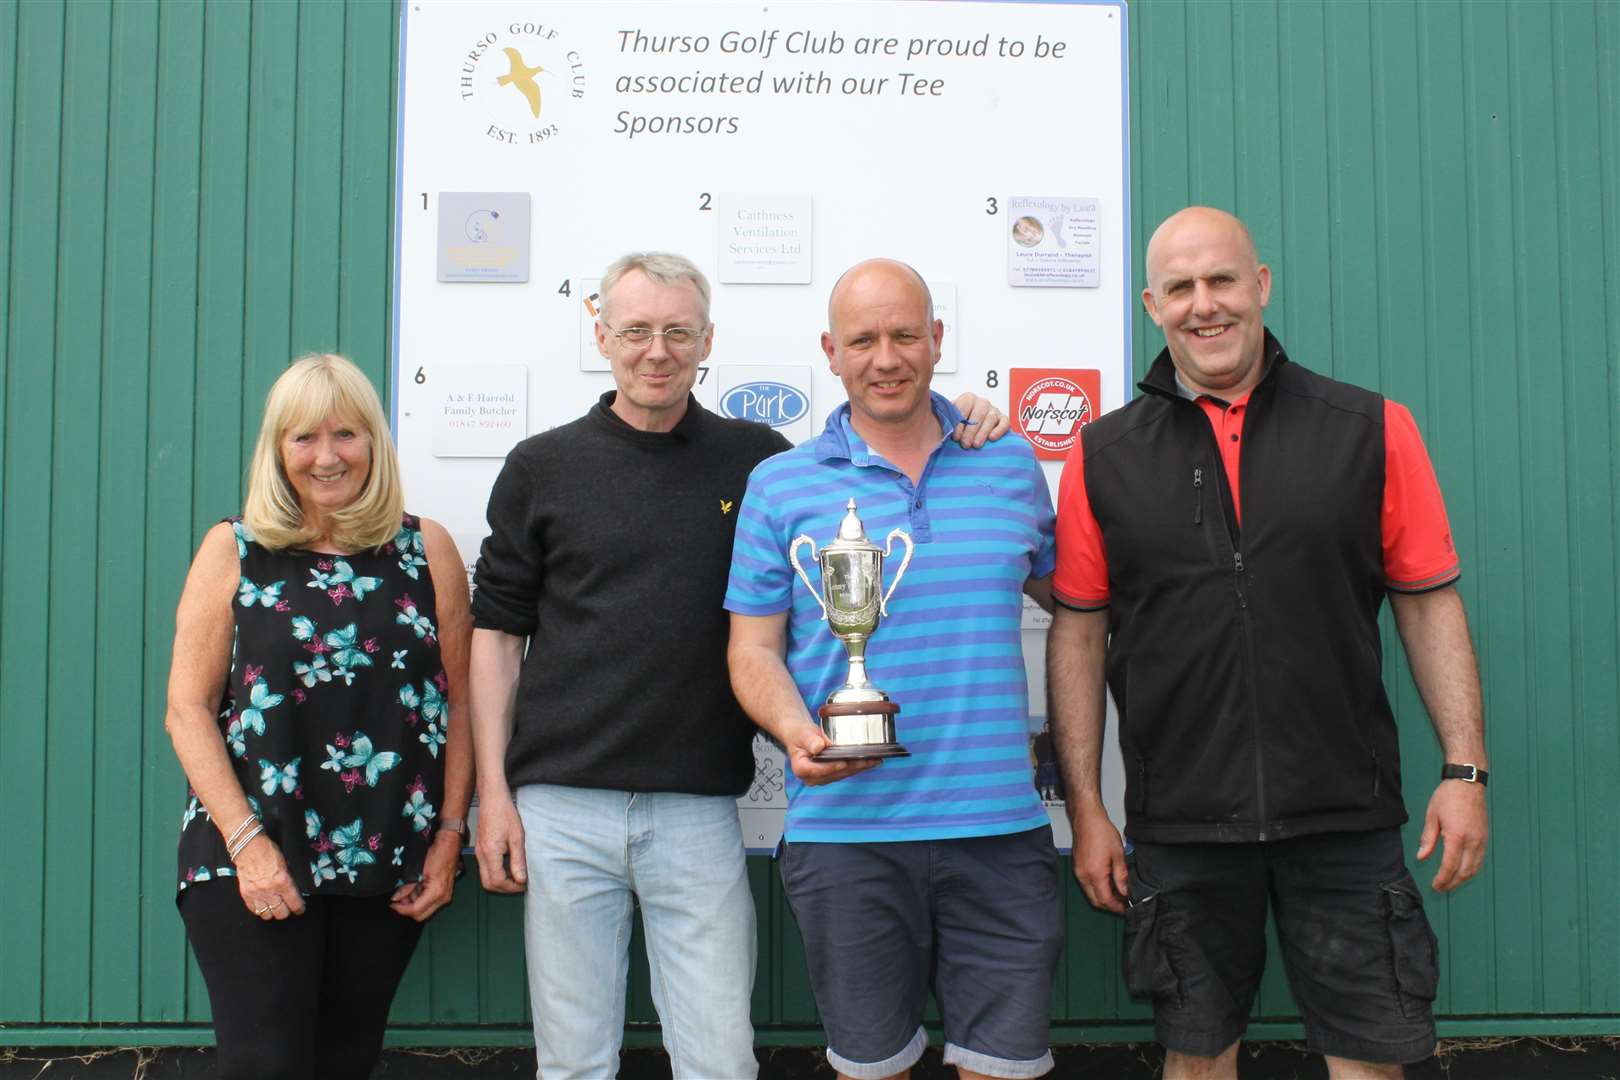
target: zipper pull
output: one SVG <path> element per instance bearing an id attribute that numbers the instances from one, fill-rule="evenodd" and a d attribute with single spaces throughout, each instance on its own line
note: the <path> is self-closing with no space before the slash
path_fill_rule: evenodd
<path id="1" fill-rule="evenodd" d="M 1202 499 L 1201 495 L 1202 479 L 1202 467 L 1196 467 L 1193 471 L 1193 485 L 1196 497 L 1195 510 L 1193 521 L 1195 525 L 1201 524 L 1202 516 Z"/>
<path id="2" fill-rule="evenodd" d="M 1242 556 L 1240 551 L 1234 551 L 1234 567 L 1235 573 L 1240 574 L 1244 572 L 1244 565 Z"/>

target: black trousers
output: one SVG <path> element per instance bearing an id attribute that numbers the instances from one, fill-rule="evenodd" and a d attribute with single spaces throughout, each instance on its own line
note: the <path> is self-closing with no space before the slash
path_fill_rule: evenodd
<path id="1" fill-rule="evenodd" d="M 274 922 L 255 917 L 242 902 L 235 880 L 227 878 L 189 886 L 180 896 L 180 909 L 191 945 L 208 988 L 216 1039 L 219 1076 L 224 1080 L 300 1080 L 368 1077 L 379 1055 L 391 1003 L 422 930 L 423 925 L 390 911 L 387 897 L 309 897 L 304 914 Z"/>

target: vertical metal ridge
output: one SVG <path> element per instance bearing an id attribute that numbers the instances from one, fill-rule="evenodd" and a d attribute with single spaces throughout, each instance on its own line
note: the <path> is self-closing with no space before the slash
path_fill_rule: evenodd
<path id="1" fill-rule="evenodd" d="M 1620 278 L 1620 128 L 1620 64 L 1602 62 L 1620 56 L 1620 14 L 1613 5 L 1593 3 L 1598 31 L 1597 85 L 1601 116 L 1609 122 L 1598 125 L 1599 157 L 1598 200 L 1603 241 L 1602 278 L 1604 285 L 1604 336 L 1606 417 L 1608 424 L 1611 562 L 1620 577 L 1620 545 L 1612 541 L 1620 532 L 1620 433 L 1616 432 L 1616 404 L 1620 396 Z M 1620 947 L 1608 953 L 1616 959 L 1604 973 L 1608 981 L 1600 1003 L 1605 1010 L 1620 1010 Z M 1609 724 L 1607 729 L 1609 758 L 1620 774 L 1620 724 Z M 1608 657 L 1607 670 L 1612 675 L 1620 666 L 1620 639 Z M 1612 897 L 1620 877 L 1618 872 L 1602 894 Z M 1596 746 L 1603 725 L 1592 725 L 1591 733 Z M 1614 917 L 1613 905 L 1609 905 L 1610 918 Z"/>
<path id="2" fill-rule="evenodd" d="M 254 75 L 260 34 L 260 16 L 265 10 L 263 0 L 256 2 L 249 0 L 246 51 L 248 63 L 248 78 L 244 80 L 246 93 L 243 103 L 243 133 L 242 264 L 240 277 L 242 300 L 237 340 L 241 346 L 242 362 L 239 371 L 241 390 L 237 403 L 239 422 L 236 476 L 243 477 L 248 461 L 246 443 L 247 433 L 254 430 L 252 419 L 250 368 L 248 361 L 249 339 L 250 298 L 254 279 L 252 271 L 253 262 L 252 239 L 254 226 L 253 199 L 255 169 L 253 157 L 258 100 L 255 91 L 259 81 Z"/>
<path id="3" fill-rule="evenodd" d="M 291 197 L 291 276 L 289 356 L 336 351 L 339 319 L 338 297 L 342 279 L 341 216 L 345 148 L 342 133 L 343 101 L 351 74 L 344 53 L 345 5 L 299 1 L 293 61 L 298 71 L 293 106 Z"/>
<path id="4" fill-rule="evenodd" d="M 1576 928 L 1590 926 L 1589 894 L 1585 886 L 1590 867 L 1579 854 L 1586 849 L 1591 825 L 1583 812 L 1585 764 L 1580 754 L 1581 646 L 1583 636 L 1578 591 L 1581 562 L 1578 504 L 1573 484 L 1580 465 L 1574 454 L 1581 442 L 1581 424 L 1572 406 L 1580 380 L 1575 366 L 1560 365 L 1561 386 L 1555 402 L 1563 419 L 1554 451 L 1561 473 L 1557 489 L 1562 510 L 1562 533 L 1553 545 L 1562 559 L 1564 619 L 1561 680 L 1568 704 L 1569 746 L 1573 777 L 1569 789 L 1571 832 L 1574 838 L 1572 876 L 1577 884 L 1569 896 Z M 1569 270 L 1574 253 L 1569 226 L 1571 169 L 1569 140 L 1561 123 L 1569 105 L 1564 83 L 1570 71 L 1558 61 L 1561 20 L 1555 7 L 1540 12 L 1546 41 L 1545 94 L 1554 112 L 1546 131 L 1554 162 L 1549 172 L 1552 206 L 1553 285 L 1547 317 L 1558 326 L 1561 351 L 1573 361 L 1580 330 L 1567 318 L 1574 283 Z M 1590 962 L 1580 930 L 1575 930 L 1575 958 L 1565 991 L 1572 1012 L 1588 1006 Z"/>
<path id="5" fill-rule="evenodd" d="M 15 107 L 19 121 L 13 129 L 13 205 L 21 211 L 13 218 L 9 235 L 11 267 L 26 269 L 11 280 L 7 356 L 32 360 L 7 364 L 5 495 L 9 509 L 0 525 L 1 624 L 28 630 L 25 634 L 8 633 L 0 644 L 0 677 L 8 691 L 0 701 L 0 759 L 27 764 L 13 770 L 0 790 L 0 816 L 13 820 L 30 820 L 44 806 L 48 788 L 44 771 L 48 690 L 45 678 L 49 628 L 50 487 L 59 236 L 61 121 L 61 72 L 65 35 L 65 10 L 47 5 L 18 5 Z M 0 966 L 8 975 L 0 984 L 0 1013 L 31 1023 L 43 1019 L 46 855 L 42 830 L 19 830 L 6 837 L 7 869 L 16 884 L 0 891 Z"/>
<path id="6" fill-rule="evenodd" d="M 1313 358 L 1318 369 L 1335 378 L 1344 378 L 1338 339 L 1338 288 L 1342 275 L 1338 264 L 1343 255 L 1338 233 L 1343 226 L 1343 210 L 1339 203 L 1342 188 L 1335 175 L 1335 163 L 1343 160 L 1340 117 L 1341 104 L 1334 92 L 1341 63 L 1329 15 L 1340 10 L 1323 3 L 1320 11 L 1322 26 L 1321 68 L 1323 87 L 1324 192 L 1326 196 L 1324 269 L 1327 355 Z"/>
<path id="7" fill-rule="evenodd" d="M 137 689 L 132 725 L 127 704 L 131 687 L 141 688 L 148 658 L 145 633 L 129 642 L 130 623 L 139 624 L 146 605 L 145 530 L 129 526 L 140 518 L 145 499 L 145 461 L 148 455 L 146 382 L 151 360 L 150 335 L 152 212 L 157 104 L 157 43 L 162 12 L 154 6 L 118 5 L 113 12 L 114 49 L 111 88 L 106 254 L 102 281 L 104 314 L 101 343 L 102 415 L 96 573 L 112 587 L 120 585 L 119 602 L 99 605 L 95 678 L 97 684 L 94 843 L 97 874 L 139 880 L 144 848 L 140 818 L 118 804 L 144 806 L 146 797 L 142 745 L 150 720 L 144 694 Z M 119 1022 L 140 1014 L 140 928 L 147 911 L 145 904 L 130 905 L 112 890 L 97 889 L 92 901 L 90 1009 L 93 1022 Z"/>
<path id="8" fill-rule="evenodd" d="M 1527 450 L 1519 465 L 1527 525 L 1526 630 L 1531 646 L 1529 697 L 1537 705 L 1537 860 L 1542 880 L 1578 881 L 1578 839 L 1582 831 L 1571 776 L 1576 738 L 1574 706 L 1575 674 L 1570 660 L 1574 637 L 1571 568 L 1571 506 L 1568 496 L 1568 441 L 1572 431 L 1565 390 L 1571 366 L 1558 286 L 1563 247 L 1558 105 L 1550 8 L 1519 5 L 1509 11 L 1512 172 L 1517 261 L 1515 346 Z M 1579 951 L 1579 890 L 1572 888 L 1537 891 L 1542 1006 L 1552 1012 L 1579 1008 Z M 1547 367 L 1537 362 L 1549 354 L 1567 358 Z"/>
<path id="9" fill-rule="evenodd" d="M 81 842 L 61 843 L 61 837 L 81 838 L 91 831 L 95 793 L 95 685 L 81 676 L 84 657 L 96 655 L 97 578 L 84 570 L 98 566 L 96 547 L 101 406 L 102 275 L 106 254 L 106 199 L 109 164 L 112 42 L 110 0 L 89 0 L 68 6 L 62 55 L 73 58 L 73 78 L 61 72 L 62 95 L 54 362 L 52 369 L 51 489 L 48 648 L 43 672 L 47 683 L 46 742 L 46 797 L 42 817 L 45 845 L 45 1013 L 82 1023 L 89 1019 L 93 932 L 91 901 L 95 885 L 94 849 Z"/>
<path id="10" fill-rule="evenodd" d="M 249 184 L 253 169 L 250 142 L 254 7 L 231 4 L 209 6 L 202 34 L 203 63 L 195 84 L 202 102 L 197 131 L 195 227 L 196 273 L 189 283 L 197 299 L 193 328 L 192 369 L 193 437 L 199 446 L 211 448 L 194 462 L 188 515 L 193 533 L 200 534 L 214 521 L 240 507 L 244 444 L 258 428 L 244 408 L 249 254 Z"/>
<path id="11" fill-rule="evenodd" d="M 1471 229 L 1480 303 L 1471 305 L 1475 318 L 1475 441 L 1482 468 L 1481 510 L 1486 518 L 1480 557 L 1487 576 L 1480 591 L 1483 613 L 1481 650 L 1487 699 L 1493 709 L 1516 715 L 1534 715 L 1525 668 L 1516 666 L 1512 657 L 1524 655 L 1525 595 L 1525 497 L 1519 465 L 1523 452 L 1516 395 L 1505 399 L 1500 390 L 1501 380 L 1517 388 L 1517 313 L 1514 304 L 1516 235 L 1511 109 L 1504 84 L 1511 62 L 1506 8 L 1463 6 L 1468 118 Z M 1498 857 L 1523 867 L 1522 874 L 1493 875 L 1499 916 L 1516 926 L 1539 926 L 1540 898 L 1530 886 L 1537 861 L 1533 839 L 1539 828 L 1533 770 L 1538 753 L 1529 726 L 1513 733 L 1515 744 L 1506 759 L 1518 762 L 1523 783 L 1496 793 Z M 1542 1011 L 1541 942 L 1534 934 L 1517 939 L 1498 937 L 1501 972 L 1496 994 L 1511 990 L 1521 1009 Z M 1501 372 L 1503 352 L 1516 370 Z"/>
<path id="12" fill-rule="evenodd" d="M 1584 107 L 1595 100 L 1600 118 L 1604 116 L 1601 24 L 1595 4 L 1550 8 L 1552 49 L 1561 60 L 1552 70 L 1559 208 L 1559 316 L 1570 375 L 1562 404 L 1568 420 L 1564 441 L 1565 503 L 1570 509 L 1566 533 L 1572 585 L 1570 592 L 1571 715 L 1578 718 L 1604 715 L 1620 697 L 1614 666 L 1616 585 L 1614 570 L 1613 421 L 1612 347 L 1605 320 L 1589 316 L 1613 295 L 1613 282 L 1603 275 L 1606 235 L 1603 227 L 1606 191 L 1594 200 L 1583 200 L 1579 193 L 1602 183 L 1603 135 L 1601 122 L 1595 139 L 1584 138 Z M 1613 814 L 1613 792 L 1620 789 L 1620 755 L 1603 753 L 1597 724 L 1578 725 L 1572 744 L 1577 861 L 1577 923 L 1584 939 L 1577 951 L 1581 1008 L 1593 1011 L 1612 1009 L 1620 998 L 1620 965 L 1603 971 L 1600 958 L 1620 955 L 1620 914 L 1611 903 L 1615 879 L 1620 878 L 1620 826 Z"/>
<path id="13" fill-rule="evenodd" d="M 350 208 L 345 197 L 350 166 L 348 134 L 351 104 L 350 88 L 355 80 L 348 63 L 340 68 L 338 121 L 336 140 L 339 156 L 335 202 L 337 218 L 335 231 L 337 255 L 336 260 L 337 272 L 332 349 L 342 353 L 348 346 L 344 339 L 344 315 L 350 292 L 349 255 L 346 229 Z M 350 20 L 355 6 L 345 0 L 340 24 L 339 53 L 341 58 L 350 55 L 352 47 Z M 386 388 L 379 387 L 380 394 Z"/>
<path id="14" fill-rule="evenodd" d="M 342 293 L 336 314 L 340 348 L 365 370 L 383 393 L 388 394 L 392 362 L 388 321 L 394 283 L 391 265 L 395 199 L 392 174 L 394 128 L 359 118 L 374 117 L 393 108 L 394 22 L 391 11 L 376 5 L 349 4 L 346 10 L 343 79 L 344 120 L 340 131 L 342 167 L 338 197 L 341 204 L 337 257 Z"/>
<path id="15" fill-rule="evenodd" d="M 12 4 L 0 12 L 0 57 L 10 61 L 0 71 L 10 70 L 10 77 L 0 76 L 0 122 L 4 127 L 0 134 L 0 327 L 10 328 L 12 281 L 13 171 L 16 166 L 14 150 L 17 126 L 17 83 L 20 73 L 20 5 Z M 0 334 L 0 425 L 7 415 L 11 357 L 9 329 Z M 6 514 L 6 470 L 8 447 L 4 433 L 0 431 L 0 536 L 4 533 Z M 0 550 L 0 611 L 4 605 L 4 552 Z M 5 655 L 7 629 L 0 619 L 0 658 Z M 0 756 L 0 770 L 11 764 Z"/>
<path id="16" fill-rule="evenodd" d="M 194 546 L 193 499 L 197 461 L 209 455 L 196 441 L 195 374 L 199 238 L 196 182 L 201 138 L 200 71 L 208 64 L 207 11 L 197 3 L 163 5 L 159 10 L 151 175 L 150 307 L 147 313 L 149 362 L 145 378 L 147 454 L 143 513 L 145 595 L 140 615 L 144 638 L 157 644 L 146 652 L 142 666 L 143 700 L 154 717 L 166 714 L 167 643 L 172 640 L 175 602 Z M 187 954 L 179 921 L 164 911 L 174 896 L 176 816 L 186 789 L 162 723 L 142 725 L 143 802 L 140 809 L 142 893 L 155 909 L 139 925 L 140 971 L 139 1020 L 174 1024 L 186 1019 Z"/>
<path id="17" fill-rule="evenodd" d="M 387 275 L 383 298 L 384 386 L 391 419 L 396 392 L 390 383 L 393 377 L 397 330 L 395 306 L 397 295 L 397 274 L 394 232 L 398 224 L 398 204 L 402 199 L 399 161 L 396 154 L 389 153 L 387 167 L 385 230 L 389 240 L 385 257 Z M 388 128 L 392 147 L 401 136 L 400 81 L 402 77 L 405 9 L 403 3 L 398 3 L 389 24 L 390 38 L 389 61 Z"/>
<path id="18" fill-rule="evenodd" d="M 1393 154 L 1388 144 L 1393 137 L 1387 104 L 1391 69 L 1397 66 L 1383 53 L 1383 40 L 1379 32 L 1381 10 L 1387 15 L 1388 10 L 1369 6 L 1367 10 L 1371 99 L 1371 143 L 1373 151 L 1373 259 L 1381 285 L 1375 290 L 1377 298 L 1377 389 L 1393 398 L 1395 344 L 1389 282 L 1392 277 L 1387 239 L 1393 202 L 1398 202 L 1389 177 Z"/>

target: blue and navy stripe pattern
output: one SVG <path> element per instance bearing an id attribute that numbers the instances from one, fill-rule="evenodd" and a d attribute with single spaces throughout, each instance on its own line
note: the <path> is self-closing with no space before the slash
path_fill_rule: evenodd
<path id="1" fill-rule="evenodd" d="M 1020 635 L 1023 583 L 1050 574 L 1055 565 L 1054 518 L 1046 480 L 1026 441 L 1010 435 L 979 450 L 966 450 L 943 436 L 917 485 L 863 442 L 850 425 L 847 403 L 833 413 L 819 438 L 765 460 L 753 470 L 741 509 L 725 606 L 731 612 L 760 616 L 790 611 L 786 662 L 811 715 L 848 676 L 847 654 L 821 617 L 821 609 L 791 568 L 787 551 L 795 536 L 809 535 L 819 547 L 835 538 L 848 498 L 855 497 L 867 534 L 879 546 L 896 526 L 912 535 L 917 552 L 866 652 L 870 679 L 901 705 L 897 736 L 913 754 L 835 784 L 812 788 L 787 775 L 789 841 L 878 842 L 1008 834 L 1041 826 L 1049 821 L 1033 787 L 1029 745 L 1027 685 Z M 944 432 L 954 429 L 962 415 L 937 393 L 932 404 Z M 886 583 L 892 583 L 903 549 L 898 540 L 884 566 Z M 820 566 L 801 547 L 800 562 L 820 589 Z"/>

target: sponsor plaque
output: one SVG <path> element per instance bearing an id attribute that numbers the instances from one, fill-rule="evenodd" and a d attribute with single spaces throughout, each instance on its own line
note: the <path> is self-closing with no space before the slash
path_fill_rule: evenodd
<path id="1" fill-rule="evenodd" d="M 813 368 L 802 366 L 725 365 L 718 367 L 718 377 L 711 375 L 709 379 L 717 381 L 717 410 L 722 416 L 766 424 L 778 430 L 793 443 L 798 444 L 811 437 L 814 430 L 812 403 Z"/>
<path id="2" fill-rule="evenodd" d="M 1101 372 L 1093 369 L 1014 369 L 1009 370 L 1009 396 L 1014 428 L 1030 442 L 1038 458 L 1045 460 L 1062 460 L 1066 458 L 1082 427 L 1096 418 L 1101 398 Z"/>
<path id="3" fill-rule="evenodd" d="M 807 284 L 812 280 L 812 198 L 807 194 L 722 194 L 716 201 L 716 223 L 718 231 L 718 281 L 722 283 Z"/>
<path id="4" fill-rule="evenodd" d="M 957 350 L 957 288 L 954 281 L 941 281 L 929 280 L 927 284 L 933 301 L 935 318 L 943 323 L 944 334 L 940 350 L 940 358 L 935 368 L 936 373 L 956 373 L 958 369 Z"/>
<path id="5" fill-rule="evenodd" d="M 593 276 L 576 277 L 580 336 L 580 370 L 585 371 L 611 372 L 611 364 L 608 358 L 600 353 L 595 337 L 595 326 L 600 310 L 600 278 Z"/>
<path id="6" fill-rule="evenodd" d="M 530 195 L 525 192 L 443 192 L 439 194 L 437 279 L 442 282 L 527 282 L 529 277 L 530 245 Z"/>
<path id="7" fill-rule="evenodd" d="M 436 392 L 432 424 L 434 456 L 442 458 L 459 457 L 503 458 L 515 444 L 527 436 L 527 366 L 519 364 L 467 366 L 447 365 L 435 371 L 432 385 Z"/>
<path id="8" fill-rule="evenodd" d="M 1009 285 L 1022 287 L 1100 287 L 1101 281 L 1100 212 L 1097 198 L 1013 196 L 1007 199 L 1009 225 L 1006 243 Z"/>

